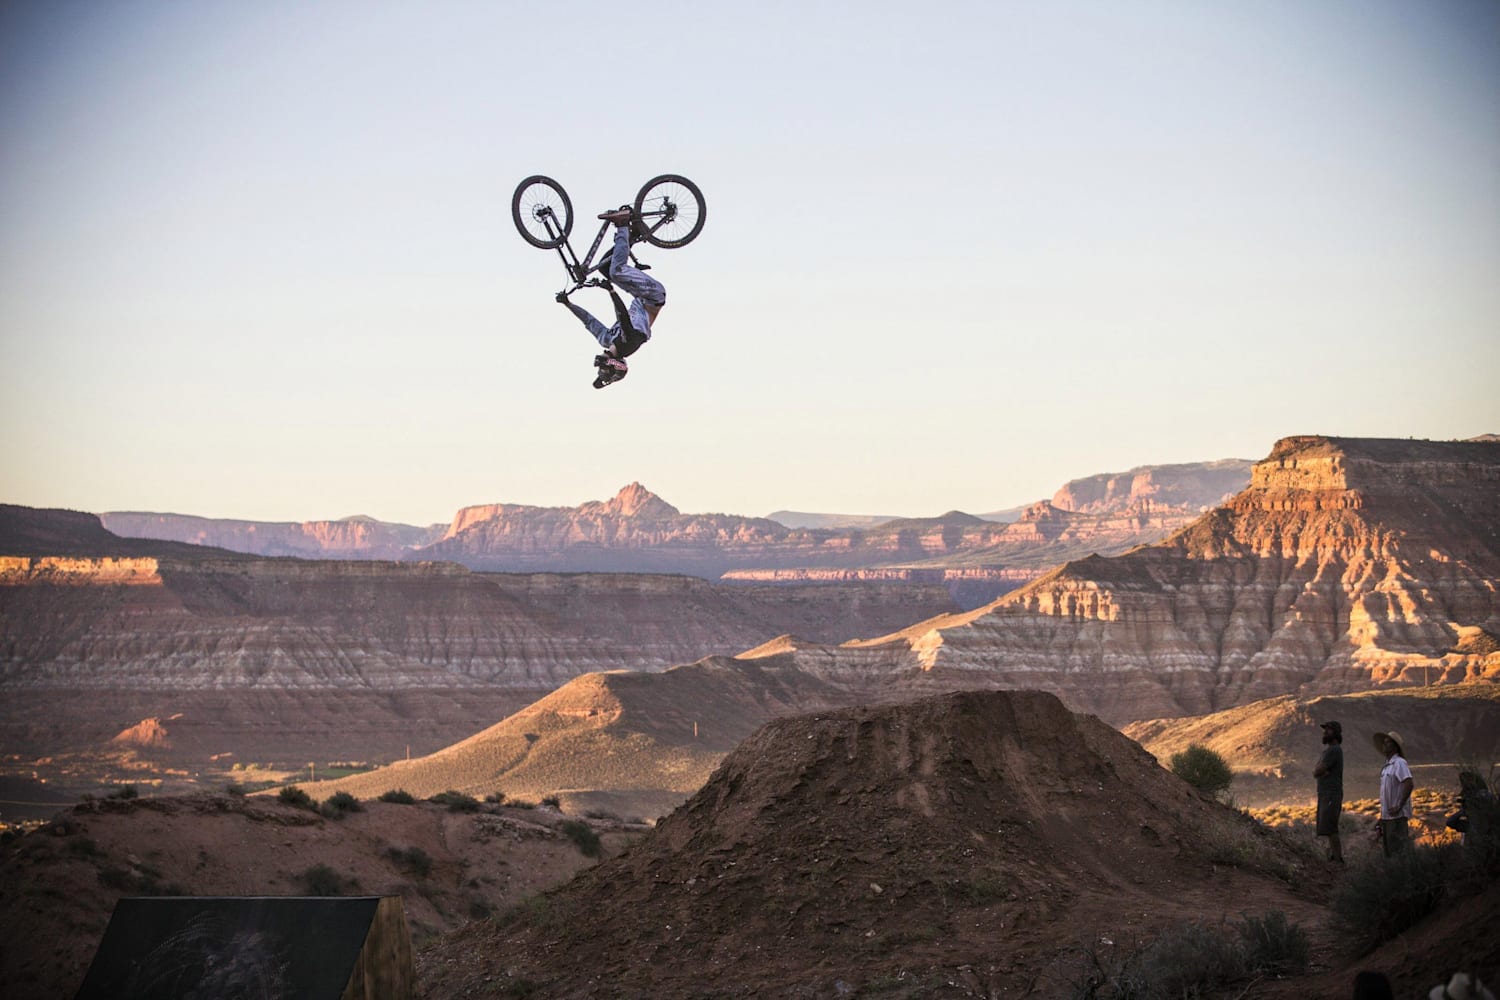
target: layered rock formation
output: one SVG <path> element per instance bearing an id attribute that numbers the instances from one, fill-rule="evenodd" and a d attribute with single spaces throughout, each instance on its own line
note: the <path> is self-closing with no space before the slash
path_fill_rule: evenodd
<path id="1" fill-rule="evenodd" d="M 1165 541 L 1121 556 L 1079 559 L 973 613 L 934 619 L 888 637 L 832 650 L 803 647 L 774 654 L 817 665 L 848 657 L 862 664 L 879 657 L 890 672 L 915 669 L 946 675 L 955 683 L 1053 690 L 1071 705 L 1117 723 L 1144 718 L 1199 714 L 1276 695 L 1347 692 L 1374 687 L 1500 678 L 1500 656 L 1490 651 L 1500 630 L 1500 448 L 1491 442 L 1420 442 L 1298 437 L 1280 441 L 1266 460 L 1256 464 L 1250 488 Z"/>
<path id="2" fill-rule="evenodd" d="M 748 648 L 785 631 L 829 641 L 898 627 L 914 618 L 956 608 L 942 586 L 870 583 L 831 587 L 782 587 L 718 584 L 690 577 L 659 575 L 483 575 L 454 564 L 260 559 L 186 545 L 115 538 L 88 515 L 10 508 L 1 511 L 0 602 L 0 744 L 12 752 L 49 753 L 103 743 L 144 719 L 184 715 L 171 725 L 173 749 L 184 755 L 224 752 L 237 742 L 285 756 L 314 754 L 391 759 L 413 742 L 421 753 L 471 734 L 583 673 L 608 670 L 658 671 L 720 651 Z"/>
<path id="3" fill-rule="evenodd" d="M 1220 505 L 1242 489 L 1250 479 L 1252 462 L 1230 459 L 1212 462 L 1138 467 L 1124 473 L 1108 473 L 1070 481 L 1054 494 L 1051 504 L 1059 509 L 1081 513 L 1119 513 L 1136 509 L 1171 508 L 1199 511 Z"/>

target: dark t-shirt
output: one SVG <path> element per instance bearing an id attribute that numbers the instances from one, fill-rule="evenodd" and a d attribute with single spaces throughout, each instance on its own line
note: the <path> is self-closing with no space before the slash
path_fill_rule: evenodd
<path id="1" fill-rule="evenodd" d="M 1326 773 L 1316 778 L 1318 799 L 1322 800 L 1326 798 L 1336 798 L 1341 800 L 1343 795 L 1343 754 L 1341 744 L 1334 743 L 1327 745 L 1318 762 L 1318 768 L 1326 768 Z"/>

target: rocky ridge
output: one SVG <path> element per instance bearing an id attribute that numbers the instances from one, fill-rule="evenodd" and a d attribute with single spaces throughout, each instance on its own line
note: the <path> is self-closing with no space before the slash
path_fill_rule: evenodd
<path id="1" fill-rule="evenodd" d="M 614 498 L 568 507 L 541 507 L 519 504 L 483 504 L 460 509 L 446 528 L 395 525 L 364 518 L 296 523 L 247 522 L 164 514 L 114 513 L 102 515 L 107 526 L 121 534 L 210 545 L 259 555 L 453 561 L 477 570 L 513 572 L 674 572 L 704 577 L 811 581 L 831 570 L 963 569 L 968 606 L 987 601 L 1015 585 L 1015 573 L 1033 579 L 1039 571 L 1086 552 L 1116 552 L 1164 537 L 1237 488 L 1248 474 L 1248 463 L 1229 461 L 1154 467 L 1072 481 L 1053 497 L 995 519 L 954 511 L 935 518 L 883 518 L 787 513 L 791 526 L 773 519 L 724 514 L 685 514 L 638 483 L 627 484 Z"/>
<path id="2" fill-rule="evenodd" d="M 117 538 L 90 516 L 10 507 L 0 511 L 0 741 L 10 754 L 51 756 L 100 746 L 146 718 L 166 719 L 174 766 L 237 750 L 240 760 L 273 751 L 277 760 L 398 758 L 412 745 L 422 754 L 479 731 L 580 675 L 611 670 L 658 671 L 727 649 L 748 648 L 787 631 L 835 642 L 955 606 L 942 586 L 868 583 L 835 588 L 719 584 L 683 575 L 481 574 L 450 563 L 262 559 L 189 545 Z"/>
<path id="3" fill-rule="evenodd" d="M 1119 723 L 1150 717 L 1195 715 L 1282 694 L 1342 693 L 1374 687 L 1500 679 L 1500 658 L 1490 651 L 1500 622 L 1500 448 L 1490 442 L 1431 442 L 1299 437 L 1282 440 L 1256 468 L 1249 488 L 1163 542 L 1114 557 L 1078 559 L 977 611 L 926 621 L 886 638 L 850 643 L 839 649 L 805 647 L 775 654 L 795 662 L 884 655 L 890 670 L 913 669 L 953 674 L 955 682 L 1053 690 L 1071 706 Z"/>

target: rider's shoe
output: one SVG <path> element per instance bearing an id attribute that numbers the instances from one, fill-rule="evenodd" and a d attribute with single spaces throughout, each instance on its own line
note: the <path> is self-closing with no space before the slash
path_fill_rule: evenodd
<path id="1" fill-rule="evenodd" d="M 631 207 L 627 205 L 615 210 L 599 214 L 598 218 L 618 225 L 624 225 L 630 222 L 632 214 Z"/>

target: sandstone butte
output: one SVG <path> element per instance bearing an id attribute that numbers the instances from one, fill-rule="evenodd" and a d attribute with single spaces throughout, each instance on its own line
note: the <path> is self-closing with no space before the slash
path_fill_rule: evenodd
<path id="1" fill-rule="evenodd" d="M 1165 540 L 1116 557 L 1078 559 L 976 611 L 939 616 L 882 638 L 847 643 L 835 649 L 794 642 L 771 648 L 766 657 L 825 671 L 862 661 L 864 670 L 927 672 L 947 684 L 1038 689 L 1057 693 L 1072 709 L 1094 713 L 1114 724 L 1150 718 L 1201 714 L 1289 693 L 1310 696 L 1376 688 L 1500 679 L 1500 445 L 1493 441 L 1438 442 L 1302 436 L 1284 439 L 1253 469 L 1251 484 L 1231 500 Z"/>

